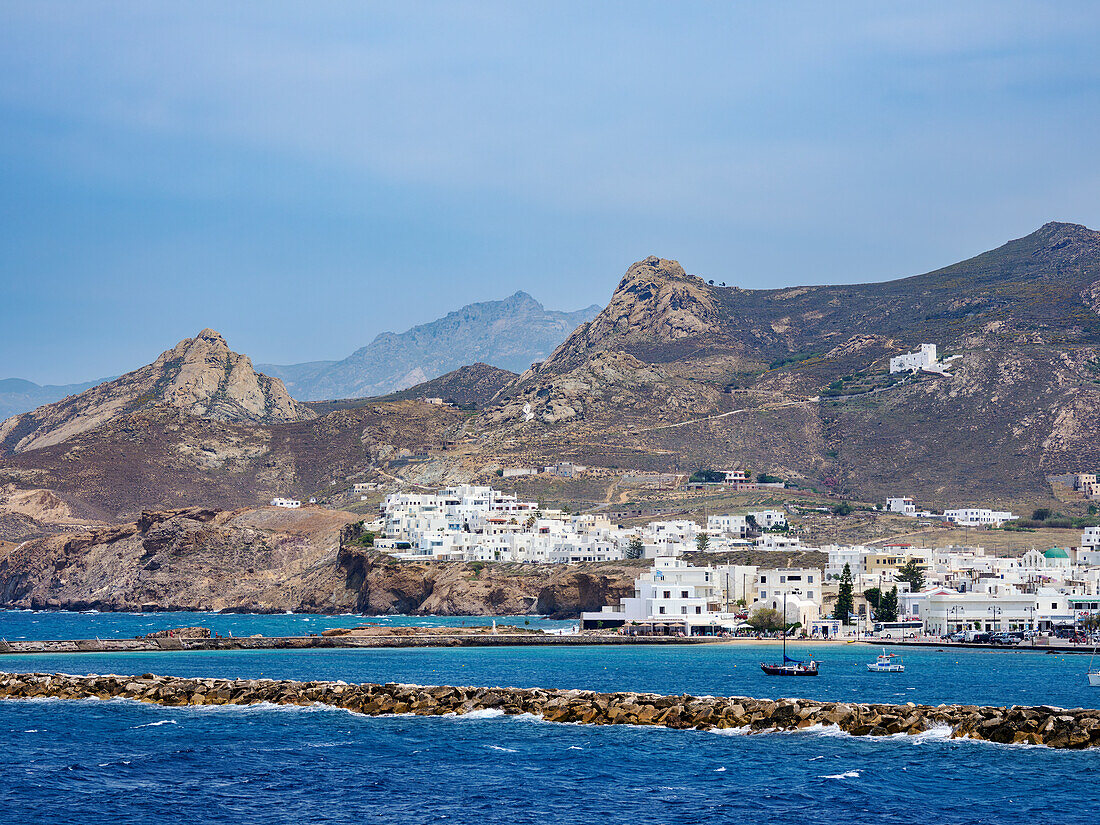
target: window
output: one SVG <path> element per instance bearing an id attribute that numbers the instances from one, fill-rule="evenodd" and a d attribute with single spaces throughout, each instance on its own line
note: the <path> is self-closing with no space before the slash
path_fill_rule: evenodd
<path id="1" fill-rule="evenodd" d="M 696 606 L 695 609 L 695 613 L 697 614 L 701 614 L 701 608 L 700 606 Z"/>
<path id="2" fill-rule="evenodd" d="M 780 578 L 780 583 L 784 583 L 787 581 L 787 577 L 783 575 L 781 575 Z"/>
<path id="3" fill-rule="evenodd" d="M 765 599 L 766 597 L 766 590 L 761 590 L 760 593 L 760 599 Z"/>
<path id="4" fill-rule="evenodd" d="M 666 611 L 666 610 L 664 606 L 660 606 L 659 608 L 659 612 L 660 614 L 664 614 Z"/>
<path id="5" fill-rule="evenodd" d="M 682 606 L 681 609 L 681 613 L 683 614 L 687 614 L 687 608 L 686 606 Z"/>
<path id="6" fill-rule="evenodd" d="M 808 578 L 808 583 L 813 583 L 813 575 L 809 575 Z"/>
<path id="7" fill-rule="evenodd" d="M 681 590 L 681 598 L 685 598 L 683 599 L 689 598 L 689 591 L 685 590 Z"/>
<path id="8" fill-rule="evenodd" d="M 807 592 L 807 594 L 808 598 L 812 600 L 814 597 L 813 591 L 812 590 Z"/>
<path id="9" fill-rule="evenodd" d="M 760 582 L 763 584 L 767 583 L 766 582 L 766 576 L 762 576 L 764 575 L 760 576 Z"/>
<path id="10" fill-rule="evenodd" d="M 1057 609 L 1057 603 L 1052 603 L 1051 609 Z"/>
<path id="11" fill-rule="evenodd" d="M 668 599 L 671 597 L 670 593 L 672 592 L 670 591 L 663 591 L 663 598 Z"/>

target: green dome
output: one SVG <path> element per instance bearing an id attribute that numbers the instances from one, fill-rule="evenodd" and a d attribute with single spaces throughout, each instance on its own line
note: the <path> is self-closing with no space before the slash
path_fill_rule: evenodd
<path id="1" fill-rule="evenodd" d="M 1048 559 L 1059 559 L 1064 558 L 1068 559 L 1069 557 L 1067 553 L 1064 549 L 1055 547 L 1044 552 L 1044 557 Z"/>

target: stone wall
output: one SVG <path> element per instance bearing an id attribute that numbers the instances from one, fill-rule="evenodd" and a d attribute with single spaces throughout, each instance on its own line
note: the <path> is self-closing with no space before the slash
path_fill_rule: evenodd
<path id="1" fill-rule="evenodd" d="M 952 737 L 1077 749 L 1100 746 L 1100 710 L 1084 709 L 1066 710 L 1047 706 L 1003 708 L 962 705 L 897 705 L 824 702 L 798 699 L 773 700 L 736 697 L 667 696 L 628 692 L 606 693 L 572 690 L 359 684 L 322 681 L 196 679 L 160 676 L 33 674 L 0 674 L 0 698 L 126 698 L 169 706 L 273 703 L 297 705 L 324 704 L 368 715 L 405 714 L 427 715 L 464 714 L 475 710 L 498 709 L 507 714 L 531 713 L 553 722 L 650 725 L 681 729 L 745 729 L 749 731 L 788 730 L 832 725 L 852 735 L 913 735 L 937 728 L 950 728 Z"/>

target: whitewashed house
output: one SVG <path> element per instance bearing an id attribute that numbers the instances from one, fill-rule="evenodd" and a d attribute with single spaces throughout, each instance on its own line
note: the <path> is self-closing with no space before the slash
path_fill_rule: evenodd
<path id="1" fill-rule="evenodd" d="M 919 350 L 911 353 L 907 353 L 890 358 L 890 373 L 909 372 L 916 372 L 922 369 L 934 368 L 937 364 L 937 348 L 935 344 L 922 344 Z"/>

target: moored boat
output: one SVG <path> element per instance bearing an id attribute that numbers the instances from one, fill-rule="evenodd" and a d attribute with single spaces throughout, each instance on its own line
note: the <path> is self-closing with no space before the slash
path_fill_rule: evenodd
<path id="1" fill-rule="evenodd" d="M 904 672 L 905 668 L 901 657 L 896 654 L 887 654 L 884 647 L 882 655 L 877 657 L 876 662 L 867 664 L 868 671 L 873 672 Z"/>
<path id="2" fill-rule="evenodd" d="M 762 671 L 769 675 L 794 676 L 818 676 L 818 663 L 812 659 L 807 662 L 790 658 L 786 653 L 786 597 L 784 593 L 783 610 L 783 631 L 782 635 L 783 645 L 783 660 L 781 664 L 771 663 L 761 663 Z"/>

